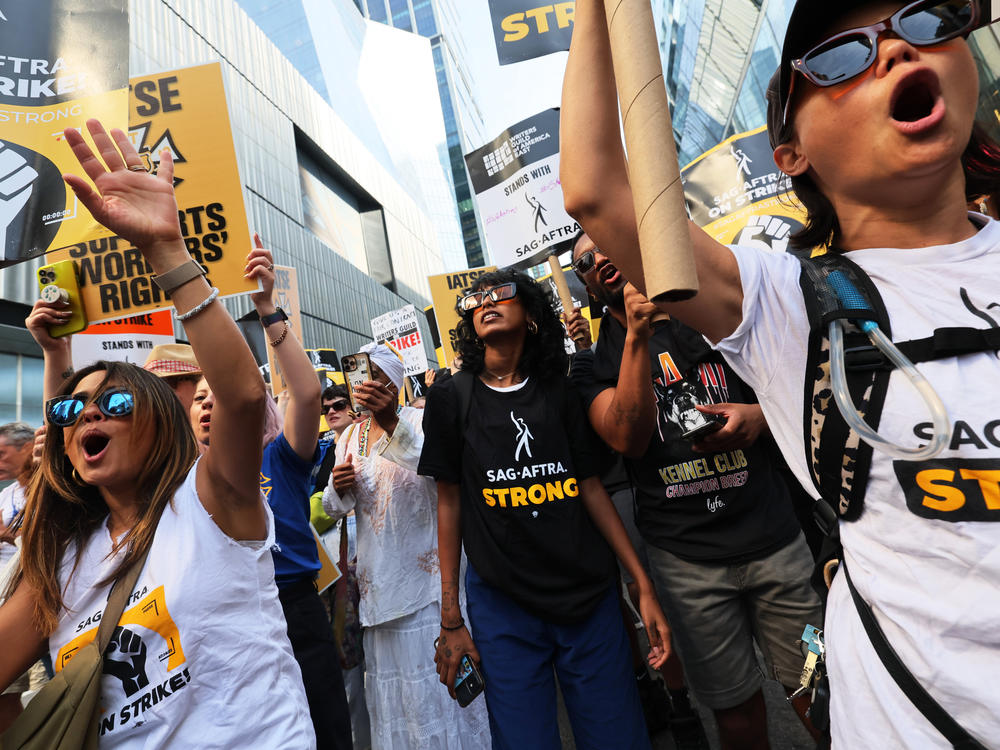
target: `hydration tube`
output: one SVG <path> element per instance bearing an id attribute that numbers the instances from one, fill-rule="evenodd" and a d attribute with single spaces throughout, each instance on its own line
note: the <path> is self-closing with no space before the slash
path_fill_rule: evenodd
<path id="1" fill-rule="evenodd" d="M 829 327 L 829 338 L 831 349 L 831 379 L 836 403 L 848 425 L 866 442 L 874 448 L 897 458 L 912 460 L 925 460 L 935 457 L 943 451 L 950 435 L 950 422 L 943 402 L 928 381 L 880 329 L 874 320 L 860 318 L 857 323 L 875 347 L 887 357 L 907 378 L 922 398 L 932 418 L 934 433 L 932 440 L 922 448 L 908 448 L 897 445 L 881 436 L 864 421 L 856 409 L 847 386 L 843 338 L 843 320 L 833 320 Z M 827 284 L 847 309 L 869 309 L 869 305 L 842 271 L 836 270 L 827 275 Z"/>

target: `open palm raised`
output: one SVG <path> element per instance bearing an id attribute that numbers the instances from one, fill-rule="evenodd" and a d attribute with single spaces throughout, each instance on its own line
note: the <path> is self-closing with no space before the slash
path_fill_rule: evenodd
<path id="1" fill-rule="evenodd" d="M 77 129 L 67 129 L 64 134 L 83 170 L 97 187 L 97 191 L 84 179 L 75 175 L 64 175 L 65 181 L 97 221 L 119 236 L 140 247 L 179 240 L 181 235 L 173 186 L 173 161 L 169 151 L 162 152 L 158 174 L 154 176 L 146 172 L 141 158 L 124 131 L 112 129 L 110 136 L 99 121 L 92 119 L 86 123 L 100 157 L 96 155 Z"/>

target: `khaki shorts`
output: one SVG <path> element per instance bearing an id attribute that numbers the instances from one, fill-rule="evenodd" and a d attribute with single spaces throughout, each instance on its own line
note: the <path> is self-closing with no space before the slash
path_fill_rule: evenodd
<path id="1" fill-rule="evenodd" d="M 701 703 L 714 710 L 730 708 L 745 702 L 757 692 L 765 678 L 754 648 L 755 642 L 763 655 L 769 675 L 788 688 L 797 688 L 804 659 L 797 644 L 807 623 L 822 628 L 821 604 L 809 581 L 814 561 L 801 532 L 791 543 L 764 558 L 736 565 L 689 562 L 650 544 L 647 548 L 650 570 L 662 607 L 671 627 L 673 643 L 682 662 L 688 685 Z"/>

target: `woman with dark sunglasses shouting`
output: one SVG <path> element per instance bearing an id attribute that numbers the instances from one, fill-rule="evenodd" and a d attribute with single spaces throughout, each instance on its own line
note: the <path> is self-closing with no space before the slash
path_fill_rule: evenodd
<path id="1" fill-rule="evenodd" d="M 93 148 L 76 129 L 64 134 L 91 182 L 69 175 L 65 181 L 98 221 L 140 250 L 171 299 L 204 374 L 215 390 L 212 445 L 201 455 L 180 401 L 160 377 L 130 364 L 100 361 L 69 376 L 46 405 L 47 432 L 40 470 L 31 484 L 25 511 L 22 560 L 9 600 L 0 610 L 0 685 L 7 684 L 48 647 L 57 672 L 94 639 L 112 584 L 138 561 L 145 561 L 103 658 L 99 715 L 91 726 L 101 748 L 314 747 L 315 743 L 301 678 L 286 635 L 269 551 L 274 539 L 273 520 L 259 487 L 266 392 L 254 360 L 239 331 L 185 247 L 178 220 L 170 151 L 162 152 L 157 175 L 147 174 L 126 133 L 88 121 Z"/>
<path id="2" fill-rule="evenodd" d="M 924 0 L 916 2 L 797 0 L 791 15 L 779 66 L 768 93 L 768 131 L 777 167 L 788 176 L 808 215 L 805 227 L 791 238 L 799 250 L 827 249 L 861 286 L 868 278 L 881 299 L 893 342 L 942 341 L 946 346 L 925 347 L 919 371 L 944 403 L 930 411 L 900 369 L 860 370 L 884 385 L 878 441 L 856 422 L 844 426 L 838 460 L 824 462 L 821 439 L 838 413 L 853 419 L 850 407 L 827 409 L 835 389 L 821 390 L 827 371 L 839 372 L 841 359 L 820 346 L 830 321 L 811 327 L 809 311 L 821 294 L 803 295 L 817 267 L 787 254 L 721 245 L 690 224 L 701 291 L 691 300 L 661 307 L 707 337 L 758 395 L 775 439 L 805 490 L 830 505 L 831 528 L 839 528 L 845 566 L 832 582 L 825 625 L 834 747 L 981 747 L 1000 738 L 1000 701 L 992 686 L 1000 669 L 1000 598 L 994 594 L 1000 573 L 1000 512 L 995 482 L 1000 473 L 1000 440 L 996 439 L 1000 369 L 994 337 L 999 326 L 1000 223 L 967 210 L 967 200 L 1000 188 L 1000 151 L 974 126 L 979 90 L 977 66 L 965 37 L 992 18 L 990 3 L 977 0 Z M 606 19 L 599 0 L 578 1 L 574 33 L 563 93 L 561 178 L 568 210 L 629 278 L 641 278 L 631 193 L 622 150 Z M 854 390 L 858 408 L 867 408 L 875 391 Z M 845 320 L 831 331 L 848 327 L 848 334 L 868 339 Z M 856 301 L 843 296 L 839 307 L 857 313 Z M 935 459 L 924 449 L 939 441 L 943 448 Z M 862 325 L 878 341 L 872 322 Z"/>
<path id="3" fill-rule="evenodd" d="M 634 577 L 640 589 L 640 609 L 652 647 L 650 662 L 658 668 L 666 658 L 670 640 L 665 618 L 612 503 L 600 483 L 602 461 L 580 401 L 567 378 L 564 331 L 544 289 L 525 274 L 499 270 L 479 277 L 470 293 L 459 301 L 458 349 L 463 371 L 429 390 L 423 422 L 425 437 L 419 472 L 436 478 L 438 489 L 438 548 L 441 570 L 441 628 L 437 646 L 438 674 L 454 697 L 459 661 L 467 654 L 482 666 L 494 748 L 560 748 L 553 667 L 558 676 L 578 748 L 649 748 L 649 742 L 632 671 L 630 651 L 619 608 L 615 553 Z M 463 545 L 468 558 L 466 581 L 469 627 L 459 606 L 460 555 Z"/>

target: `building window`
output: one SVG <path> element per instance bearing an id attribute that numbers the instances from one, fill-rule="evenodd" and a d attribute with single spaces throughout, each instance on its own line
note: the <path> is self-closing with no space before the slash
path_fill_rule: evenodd
<path id="1" fill-rule="evenodd" d="M 317 238 L 360 270 L 391 290 L 395 292 L 395 282 L 384 219 L 381 206 L 301 131 L 295 130 L 305 225 Z"/>
<path id="2" fill-rule="evenodd" d="M 421 36 L 430 37 L 436 35 L 438 31 L 431 0 L 413 0 L 413 10 L 418 32 Z"/>
<path id="3" fill-rule="evenodd" d="M 392 14 L 392 26 L 396 28 L 408 31 L 413 31 L 408 0 L 388 0 Z"/>
<path id="4" fill-rule="evenodd" d="M 0 353 L 0 424 L 16 421 L 23 421 L 37 427 L 43 423 L 43 359 L 10 353 Z"/>
<path id="5" fill-rule="evenodd" d="M 366 0 L 368 11 L 368 17 L 373 21 L 382 23 L 386 23 L 388 18 L 385 4 L 385 0 Z"/>

